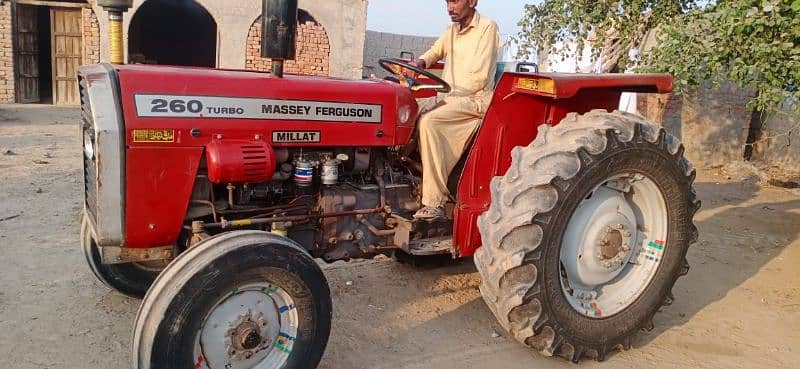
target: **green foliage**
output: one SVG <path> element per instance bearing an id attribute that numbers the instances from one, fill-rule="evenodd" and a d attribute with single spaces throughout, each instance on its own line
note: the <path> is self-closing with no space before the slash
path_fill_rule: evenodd
<path id="1" fill-rule="evenodd" d="M 637 45 L 648 30 L 659 24 L 668 23 L 670 19 L 696 8 L 698 1 L 694 0 L 544 0 L 540 5 L 525 5 L 525 14 L 520 23 L 521 31 L 517 38 L 520 48 L 520 58 L 527 58 L 535 51 L 544 51 L 557 54 L 566 54 L 570 43 L 576 43 L 579 50 L 583 50 L 586 40 L 590 38 L 595 55 L 599 55 L 604 46 L 608 48 L 613 38 L 618 45 L 617 51 L 627 50 L 628 46 Z M 619 56 L 628 54 L 617 52 L 610 58 L 615 58 L 611 64 L 616 64 Z"/>
<path id="2" fill-rule="evenodd" d="M 662 26 L 658 44 L 646 58 L 644 71 L 667 72 L 674 76 L 679 93 L 704 81 L 710 81 L 716 85 L 726 81 L 733 82 L 744 88 L 753 89 L 756 93 L 748 106 L 759 111 L 773 111 L 788 98 L 800 99 L 800 0 L 722 0 L 716 5 L 704 10 L 694 10 Z"/>

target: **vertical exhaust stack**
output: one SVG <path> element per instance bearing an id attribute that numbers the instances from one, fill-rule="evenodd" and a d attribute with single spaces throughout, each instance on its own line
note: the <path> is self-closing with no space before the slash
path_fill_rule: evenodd
<path id="1" fill-rule="evenodd" d="M 97 0 L 97 4 L 103 7 L 108 12 L 109 20 L 110 54 L 110 62 L 116 64 L 124 64 L 122 14 L 132 7 L 133 0 Z"/>
<path id="2" fill-rule="evenodd" d="M 262 13 L 262 30 L 261 53 L 262 58 L 272 58 L 272 74 L 280 78 L 283 78 L 283 66 L 284 60 L 294 60 L 296 56 L 296 43 L 298 0 L 263 0 Z"/>

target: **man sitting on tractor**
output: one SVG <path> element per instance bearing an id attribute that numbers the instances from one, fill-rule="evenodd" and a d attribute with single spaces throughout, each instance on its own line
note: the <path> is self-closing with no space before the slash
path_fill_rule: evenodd
<path id="1" fill-rule="evenodd" d="M 462 156 L 465 146 L 479 125 L 490 103 L 494 88 L 498 45 L 500 41 L 498 27 L 495 21 L 482 16 L 476 10 L 478 0 L 446 0 L 447 9 L 453 23 L 445 31 L 428 52 L 410 63 L 421 68 L 427 68 L 446 58 L 442 78 L 453 88 L 451 93 L 418 100 L 420 111 L 424 113 L 420 118 L 419 127 L 420 150 L 423 167 L 422 200 L 423 207 L 413 216 L 417 219 L 433 221 L 447 219 L 444 208 L 449 196 L 447 184 L 450 173 Z"/>

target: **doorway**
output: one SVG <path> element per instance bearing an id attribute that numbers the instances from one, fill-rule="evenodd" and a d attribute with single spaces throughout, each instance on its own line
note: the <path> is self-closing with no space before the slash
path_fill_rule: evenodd
<path id="1" fill-rule="evenodd" d="M 20 4 L 17 5 L 15 34 L 17 49 L 15 54 L 18 71 L 17 78 L 17 101 L 21 103 L 40 103 L 62 105 L 77 105 L 79 102 L 77 80 L 77 70 L 82 60 L 82 15 L 80 9 L 67 9 Z"/>
<path id="2" fill-rule="evenodd" d="M 191 0 L 148 0 L 135 12 L 129 28 L 128 54 L 130 63 L 138 63 L 206 67 L 215 67 L 217 56 L 217 24 L 211 15 L 200 5 L 196 2 Z"/>

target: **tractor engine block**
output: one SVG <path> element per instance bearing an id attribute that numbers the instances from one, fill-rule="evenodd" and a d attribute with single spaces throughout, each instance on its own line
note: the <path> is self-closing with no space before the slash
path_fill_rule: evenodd
<path id="1" fill-rule="evenodd" d="M 368 257 L 387 252 L 394 248 L 392 230 L 401 221 L 411 219 L 412 214 L 419 209 L 419 177 L 399 159 L 400 155 L 392 149 L 343 147 L 339 148 L 279 148 L 271 155 L 267 155 L 269 166 L 277 168 L 271 176 L 265 176 L 259 172 L 259 178 L 269 178 L 264 181 L 249 183 L 223 183 L 219 178 L 233 178 L 252 171 L 250 162 L 239 160 L 240 149 L 214 152 L 200 169 L 186 220 L 225 221 L 259 218 L 289 218 L 293 220 L 261 224 L 257 229 L 283 234 L 297 242 L 314 255 L 330 262 L 334 261 Z M 220 167 L 220 162 L 232 167 L 244 162 L 245 169 Z M 250 147 L 245 145 L 246 150 L 255 151 Z"/>

